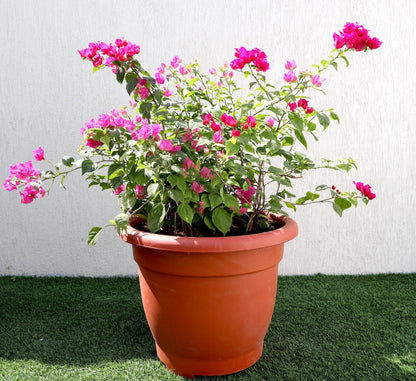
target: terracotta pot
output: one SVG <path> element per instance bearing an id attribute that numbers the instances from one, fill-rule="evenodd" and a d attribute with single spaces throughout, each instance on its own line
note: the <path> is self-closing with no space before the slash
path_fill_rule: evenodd
<path id="1" fill-rule="evenodd" d="M 157 355 L 167 368 L 180 375 L 190 377 L 197 375 L 221 375 L 233 373 L 249 367 L 259 359 L 262 353 L 263 341 L 271 320 L 275 303 L 278 269 L 278 264 L 282 258 L 284 243 L 294 238 L 298 231 L 296 222 L 289 218 L 272 216 L 284 226 L 274 231 L 244 236 L 209 238 L 199 238 L 168 236 L 142 232 L 129 226 L 126 235 L 120 237 L 125 241 L 132 244 L 134 259 L 138 263 L 142 301 L 149 326 L 156 343 Z"/>

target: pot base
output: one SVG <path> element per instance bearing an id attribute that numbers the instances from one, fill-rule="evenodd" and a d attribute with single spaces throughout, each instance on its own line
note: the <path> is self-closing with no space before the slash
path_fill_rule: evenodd
<path id="1" fill-rule="evenodd" d="M 256 348 L 256 349 L 245 354 L 237 357 L 225 359 L 208 360 L 193 358 L 184 358 L 169 354 L 165 352 L 156 344 L 156 350 L 159 359 L 166 365 L 167 369 L 181 376 L 192 378 L 195 376 L 218 376 L 230 374 L 238 372 L 248 368 L 256 362 L 261 357 L 263 349 L 263 343 Z"/>

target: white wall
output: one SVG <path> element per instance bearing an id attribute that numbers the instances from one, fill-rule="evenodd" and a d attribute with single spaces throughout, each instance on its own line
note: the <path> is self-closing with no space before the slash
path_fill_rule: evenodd
<path id="1" fill-rule="evenodd" d="M 416 272 L 415 218 L 416 196 L 415 160 L 416 135 L 414 98 L 416 88 L 414 35 L 415 5 L 413 0 L 328 1 L 228 0 L 179 1 L 67 0 L 17 1 L 0 0 L 0 182 L 8 175 L 9 164 L 29 160 L 34 148 L 43 145 L 48 157 L 58 160 L 63 154 L 74 154 L 81 139 L 79 128 L 90 119 L 128 102 L 127 94 L 113 79 L 111 73 L 100 72 L 92 76 L 90 65 L 80 60 L 77 50 L 96 40 L 108 42 L 123 36 L 141 46 L 141 62 L 153 72 L 159 63 L 177 54 L 187 61 L 197 58 L 206 69 L 231 61 L 235 46 L 260 47 L 268 54 L 272 68 L 269 76 L 280 82 L 285 60 L 295 58 L 300 67 L 307 67 L 327 55 L 332 47 L 332 33 L 338 30 L 348 21 L 359 21 L 384 42 L 381 48 L 372 52 L 350 55 L 350 69 L 340 65 L 340 72 L 329 71 L 324 87 L 329 96 L 319 102 L 335 109 L 341 117 L 342 125 L 330 128 L 312 155 L 333 158 L 351 156 L 357 159 L 360 171 L 345 178 L 329 173 L 324 180 L 345 189 L 352 186 L 352 180 L 364 180 L 373 185 L 377 198 L 367 206 L 350 211 L 341 219 L 328 207 L 320 205 L 302 208 L 294 215 L 300 230 L 298 238 L 288 244 L 280 270 L 281 274 Z M 76 174 L 67 184 L 67 191 L 56 188 L 51 197 L 21 206 L 17 192 L 0 191 L 0 274 L 113 276 L 137 274 L 130 247 L 119 240 L 111 228 L 104 231 L 97 246 L 90 248 L 85 244 L 89 227 L 106 224 L 118 211 L 114 197 L 88 188 Z M 323 179 L 314 174 L 309 181 L 315 186 Z"/>

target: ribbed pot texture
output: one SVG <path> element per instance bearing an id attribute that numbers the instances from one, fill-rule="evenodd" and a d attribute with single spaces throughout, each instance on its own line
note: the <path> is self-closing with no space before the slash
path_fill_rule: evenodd
<path id="1" fill-rule="evenodd" d="M 283 256 L 284 243 L 294 238 L 298 232 L 297 223 L 290 218 L 271 215 L 284 226 L 273 231 L 245 236 L 210 238 L 205 237 L 199 238 L 158 235 L 137 230 L 129 226 L 126 234 L 120 237 L 132 245 L 134 258 L 138 265 L 142 301 L 149 326 L 156 343 L 157 355 L 167 368 L 180 375 L 190 377 L 197 375 L 221 375 L 234 373 L 247 368 L 256 362 L 262 354 L 264 338 L 270 324 L 275 304 L 278 270 L 278 265 Z"/>

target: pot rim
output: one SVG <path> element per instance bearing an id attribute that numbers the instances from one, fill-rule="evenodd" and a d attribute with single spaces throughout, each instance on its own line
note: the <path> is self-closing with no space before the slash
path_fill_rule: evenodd
<path id="1" fill-rule="evenodd" d="M 291 218 L 287 216 L 280 216 L 270 213 L 269 215 L 275 220 L 283 224 L 280 228 L 270 231 L 255 234 L 234 236 L 222 237 L 188 237 L 165 235 L 141 231 L 134 228 L 129 224 L 127 228 L 127 234 L 119 235 L 122 240 L 128 243 L 135 245 L 154 249 L 181 252 L 217 252 L 226 250 L 233 251 L 256 249 L 272 246 L 289 241 L 296 237 L 298 233 L 298 227 L 296 222 Z"/>

